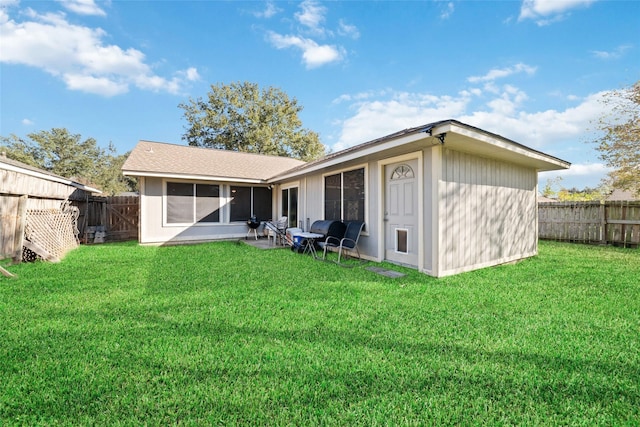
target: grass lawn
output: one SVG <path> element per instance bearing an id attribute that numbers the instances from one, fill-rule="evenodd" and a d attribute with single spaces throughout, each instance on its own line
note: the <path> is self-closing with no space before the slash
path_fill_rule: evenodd
<path id="1" fill-rule="evenodd" d="M 439 279 L 393 266 L 408 275 L 393 280 L 358 267 L 346 269 L 285 250 L 262 251 L 233 241 L 189 246 L 141 247 L 134 243 L 81 246 L 58 264 L 40 263 L 9 266 L 18 279 L 0 278 L 0 425 L 240 425 L 506 425 L 640 425 L 640 250 L 540 242 L 540 255 L 522 262 Z"/>

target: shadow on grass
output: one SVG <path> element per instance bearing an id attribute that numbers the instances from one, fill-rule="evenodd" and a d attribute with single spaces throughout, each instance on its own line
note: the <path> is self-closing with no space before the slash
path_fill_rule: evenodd
<path id="1" fill-rule="evenodd" d="M 268 384 L 283 382 L 293 388 L 288 396 L 279 396 L 292 404 L 313 405 L 322 409 L 325 400 L 340 401 L 342 406 L 356 405 L 364 400 L 378 400 L 398 395 L 426 396 L 433 394 L 461 399 L 461 405 L 471 405 L 476 399 L 519 408 L 515 419 L 526 420 L 525 414 L 537 410 L 568 419 L 579 416 L 570 412 L 587 408 L 611 414 L 616 411 L 611 405 L 618 404 L 627 409 L 640 407 L 640 390 L 629 379 L 640 378 L 640 369 L 637 364 L 620 361 L 591 360 L 567 355 L 534 354 L 523 351 L 487 351 L 473 343 L 457 345 L 441 341 L 425 342 L 421 336 L 407 336 L 399 332 L 395 337 L 359 333 L 357 321 L 350 327 L 336 327 L 330 318 L 345 319 L 344 309 L 331 310 L 331 301 L 352 306 L 361 292 L 375 292 L 390 284 L 443 284 L 409 269 L 406 279 L 388 279 L 366 271 L 362 268 L 344 269 L 332 263 L 316 262 L 307 257 L 287 252 L 266 253 L 240 245 L 203 246 L 200 261 L 180 265 L 180 272 L 164 269 L 154 269 L 147 284 L 149 294 L 181 292 L 177 284 L 184 284 L 183 291 L 214 287 L 218 290 L 212 295 L 210 316 L 192 329 L 181 329 L 184 325 L 156 318 L 154 322 L 168 322 L 159 329 L 181 330 L 183 334 L 207 338 L 214 352 L 222 349 L 220 362 L 194 368 L 190 375 L 199 378 L 210 376 L 231 379 L 241 387 L 262 389 L 268 394 Z M 353 317 L 370 317 L 380 313 L 363 308 L 364 313 L 353 312 Z M 165 265 L 171 260 L 162 259 L 163 252 L 159 251 L 158 264 Z M 245 348 L 239 354 L 233 343 Z M 196 283 L 196 277 L 206 277 Z M 425 328 L 438 326 L 425 324 Z"/>
<path id="2" fill-rule="evenodd" d="M 125 244 L 86 249 L 80 262 L 34 266 L 43 276 L 28 282 L 27 273 L 3 289 L 7 309 L 0 316 L 5 322 L 0 361 L 3 377 L 0 396 L 0 419 L 21 424 L 91 423 L 98 424 L 166 424 L 207 422 L 263 424 L 390 424 L 402 419 L 408 424 L 597 424 L 619 424 L 636 420 L 640 417 L 640 367 L 637 356 L 626 359 L 603 356 L 582 338 L 580 352 L 552 348 L 558 331 L 542 332 L 552 345 L 532 351 L 507 345 L 491 345 L 496 329 L 486 326 L 493 320 L 483 318 L 478 330 L 469 322 L 455 335 L 447 328 L 473 309 L 473 304 L 458 304 L 457 298 L 472 297 L 483 303 L 490 300 L 485 294 L 475 295 L 484 286 L 495 292 L 513 289 L 512 278 L 529 275 L 537 281 L 540 261 L 440 281 L 406 269 L 407 277 L 392 280 L 360 268 L 346 269 L 287 251 L 263 251 L 240 244 L 227 242 L 177 247 L 141 248 Z M 623 318 L 630 326 L 600 345 L 604 348 L 637 348 L 637 336 L 630 336 L 638 316 Z M 527 326 L 527 312 L 513 312 L 514 322 Z M 503 324 L 497 335 L 507 335 L 510 329 Z"/>

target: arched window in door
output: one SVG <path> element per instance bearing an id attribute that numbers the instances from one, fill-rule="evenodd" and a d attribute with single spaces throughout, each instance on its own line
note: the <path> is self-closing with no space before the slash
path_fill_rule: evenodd
<path id="1" fill-rule="evenodd" d="M 391 180 L 410 179 L 414 178 L 415 176 L 413 169 L 409 165 L 405 164 L 401 164 L 394 169 L 391 175 Z"/>

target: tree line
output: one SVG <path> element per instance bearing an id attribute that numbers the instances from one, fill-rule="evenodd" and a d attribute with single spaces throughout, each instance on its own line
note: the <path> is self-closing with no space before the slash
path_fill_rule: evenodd
<path id="1" fill-rule="evenodd" d="M 317 133 L 303 128 L 299 113 L 304 109 L 297 101 L 278 88 L 270 87 L 262 89 L 255 83 L 213 84 L 206 96 L 192 99 L 178 105 L 187 124 L 182 138 L 188 145 L 297 158 L 306 161 L 317 159 L 326 153 Z M 112 143 L 102 149 L 94 138 L 83 139 L 81 135 L 72 133 L 65 128 L 55 128 L 27 134 L 27 139 L 13 134 L 7 137 L 0 136 L 0 150 L 10 158 L 102 190 L 107 196 L 137 189 L 136 181 L 121 174 L 121 168 L 129 153 L 118 155 Z M 596 126 L 601 134 L 594 140 L 602 160 L 614 170 L 609 175 L 608 186 L 632 191 L 640 197 L 640 80 L 629 87 L 609 93 L 604 99 L 607 113 L 600 118 Z M 566 191 L 572 197 L 581 192 L 590 197 L 603 189 Z M 551 192 L 549 183 L 543 192 Z"/>

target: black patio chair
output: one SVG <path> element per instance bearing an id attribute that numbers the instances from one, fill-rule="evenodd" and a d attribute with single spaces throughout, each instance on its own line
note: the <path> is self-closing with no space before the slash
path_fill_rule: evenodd
<path id="1" fill-rule="evenodd" d="M 340 239 L 329 235 L 324 242 L 318 242 L 318 244 L 323 250 L 323 260 L 326 259 L 327 250 L 336 250 L 338 253 L 338 264 L 342 263 L 341 262 L 343 252 L 357 253 L 357 258 L 360 259 L 360 254 L 357 246 L 359 238 L 364 227 L 365 223 L 361 221 L 351 221 L 347 223 L 344 237 Z"/>

